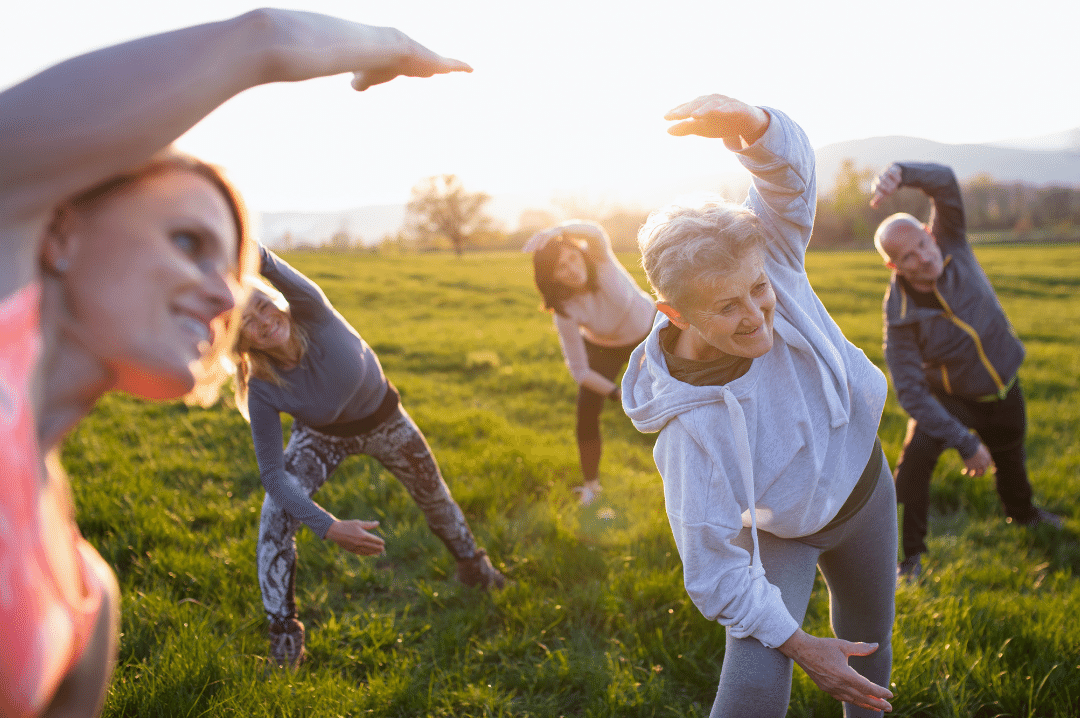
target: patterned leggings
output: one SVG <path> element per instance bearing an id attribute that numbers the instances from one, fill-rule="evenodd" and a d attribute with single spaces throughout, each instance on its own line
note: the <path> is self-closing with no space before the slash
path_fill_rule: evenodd
<path id="1" fill-rule="evenodd" d="M 286 473 L 295 478 L 310 496 L 316 492 L 340 463 L 348 456 L 360 453 L 375 458 L 401 482 L 424 513 L 429 527 L 457 560 L 473 557 L 476 551 L 474 538 L 461 510 L 452 497 L 424 436 L 403 408 L 399 406 L 395 413 L 370 432 L 351 437 L 338 437 L 320 433 L 295 420 L 284 457 Z M 301 523 L 288 514 L 267 494 L 262 505 L 257 551 L 257 569 L 264 607 L 270 618 L 288 618 L 296 615 L 294 592 L 296 565 L 295 533 Z"/>

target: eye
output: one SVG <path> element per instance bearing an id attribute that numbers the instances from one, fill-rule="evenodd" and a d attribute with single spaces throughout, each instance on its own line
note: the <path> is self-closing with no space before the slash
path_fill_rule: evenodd
<path id="1" fill-rule="evenodd" d="M 201 245 L 201 240 L 195 233 L 188 231 L 177 231 L 172 234 L 171 240 L 180 252 L 190 257 L 195 257 L 199 250 Z"/>

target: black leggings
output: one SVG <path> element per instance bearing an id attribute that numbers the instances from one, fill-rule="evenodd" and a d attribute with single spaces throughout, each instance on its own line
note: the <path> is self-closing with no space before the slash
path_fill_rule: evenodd
<path id="1" fill-rule="evenodd" d="M 990 452 L 993 461 L 996 488 L 1008 516 L 1023 521 L 1030 518 L 1034 511 L 1032 504 L 1032 490 L 1026 469 L 1025 442 L 1026 420 L 1025 402 L 1018 380 L 1003 401 L 980 402 L 935 392 L 935 396 L 948 412 L 977 433 Z M 902 533 L 905 558 L 928 550 L 925 541 L 927 532 L 931 481 L 938 459 L 945 449 L 945 443 L 924 433 L 913 419 L 908 424 L 907 433 L 895 474 L 897 502 L 904 505 Z"/>
<path id="2" fill-rule="evenodd" d="M 607 397 L 580 385 L 577 400 L 577 419 L 576 432 L 580 459 L 584 480 L 589 481 L 596 480 L 602 451 L 602 441 L 600 433 L 600 415 Z M 585 346 L 590 368 L 613 382 L 624 367 L 637 344 L 615 347 L 608 347 L 597 345 L 585 340 Z"/>

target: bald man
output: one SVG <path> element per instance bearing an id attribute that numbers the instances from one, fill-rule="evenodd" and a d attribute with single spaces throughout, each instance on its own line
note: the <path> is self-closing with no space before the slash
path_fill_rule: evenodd
<path id="1" fill-rule="evenodd" d="M 929 196 L 933 204 L 928 225 L 907 214 L 894 214 L 881 222 L 874 243 L 893 275 L 884 300 L 885 358 L 901 407 L 911 416 L 895 476 L 898 504 L 903 504 L 902 545 L 904 557 L 898 567 L 898 577 L 914 580 L 921 571 L 921 555 L 927 551 L 926 542 L 930 479 L 942 451 L 955 448 L 964 462 L 963 474 L 978 477 L 995 468 L 996 488 L 1008 518 L 1030 527 L 1045 523 L 1060 529 L 1062 519 L 1032 504 L 1032 491 L 1026 471 L 1024 446 L 1026 423 L 1024 400 L 1017 376 L 1025 350 L 1012 328 L 989 281 L 967 241 L 960 189 L 951 168 L 937 164 L 904 162 L 891 165 L 872 185 L 872 207 L 903 186 L 916 187 Z"/>

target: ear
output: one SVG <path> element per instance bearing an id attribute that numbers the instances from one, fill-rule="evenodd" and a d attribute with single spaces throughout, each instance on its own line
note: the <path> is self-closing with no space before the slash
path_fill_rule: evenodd
<path id="1" fill-rule="evenodd" d="M 40 253 L 40 262 L 43 269 L 48 272 L 57 274 L 62 273 L 70 267 L 78 251 L 79 242 L 76 228 L 78 223 L 77 212 L 71 207 L 64 205 L 57 209 L 52 220 L 47 226 L 42 238 Z"/>
<path id="2" fill-rule="evenodd" d="M 933 234 L 929 225 L 922 223 L 922 227 L 928 236 L 933 240 L 935 244 L 938 244 L 937 238 Z"/>
<path id="3" fill-rule="evenodd" d="M 691 325 L 681 314 L 681 313 L 669 304 L 657 299 L 656 304 L 657 309 L 668 317 L 672 324 L 681 330 L 685 330 Z"/>

